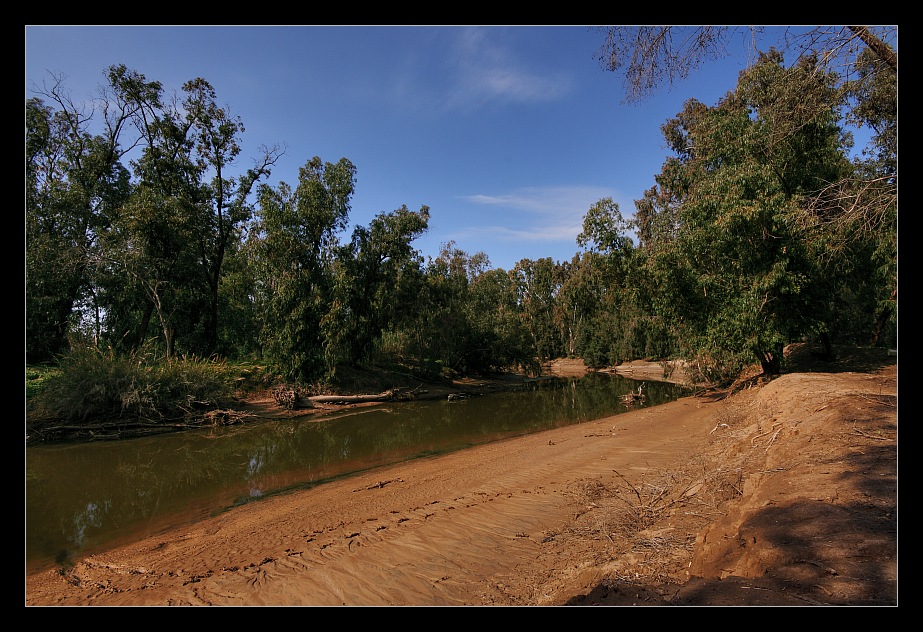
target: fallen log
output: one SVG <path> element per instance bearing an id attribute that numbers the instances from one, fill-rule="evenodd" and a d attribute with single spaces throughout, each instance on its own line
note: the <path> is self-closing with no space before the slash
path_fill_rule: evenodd
<path id="1" fill-rule="evenodd" d="M 342 404 L 370 402 L 383 402 L 394 401 L 396 395 L 392 389 L 383 393 L 377 394 L 343 395 L 323 395 L 311 396 L 307 398 L 310 402 L 319 403 Z"/>

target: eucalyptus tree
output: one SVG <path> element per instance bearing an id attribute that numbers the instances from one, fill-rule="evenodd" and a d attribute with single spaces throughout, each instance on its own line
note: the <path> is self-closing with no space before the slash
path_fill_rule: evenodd
<path id="1" fill-rule="evenodd" d="M 655 175 L 656 184 L 643 192 L 642 198 L 634 201 L 635 211 L 633 217 L 629 221 L 631 227 L 638 239 L 638 246 L 646 251 L 654 249 L 661 244 L 667 243 L 674 238 L 678 230 L 679 218 L 678 214 L 680 201 L 670 194 L 669 188 L 661 186 L 660 175 Z"/>
<path id="2" fill-rule="evenodd" d="M 35 89 L 40 96 L 28 99 L 26 105 L 26 349 L 28 361 L 47 360 L 64 351 L 77 314 L 74 309 L 82 302 L 92 304 L 91 260 L 100 231 L 105 230 L 112 212 L 127 198 L 131 189 L 129 173 L 122 163 L 125 153 L 132 148 L 121 143 L 121 130 L 132 115 L 131 109 L 105 109 L 100 131 L 93 128 L 100 111 L 97 104 L 73 101 L 64 88 L 62 77 L 54 77 L 52 83 Z M 98 320 L 93 335 L 99 333 Z"/>
<path id="3" fill-rule="evenodd" d="M 411 243 L 428 229 L 429 209 L 425 204 L 417 211 L 411 211 L 405 205 L 389 213 L 379 213 L 368 226 L 355 226 L 350 243 L 345 245 L 337 255 L 335 300 L 323 323 L 327 348 L 326 358 L 328 373 L 333 373 L 340 362 L 356 365 L 371 358 L 384 333 L 394 327 L 414 320 L 418 293 L 423 277 L 423 259 Z"/>
<path id="4" fill-rule="evenodd" d="M 108 83 L 102 95 L 105 110 L 132 112 L 123 125 L 123 137 L 129 138 L 138 155 L 130 162 L 135 176 L 131 197 L 114 211 L 110 227 L 100 235 L 100 246 L 96 259 L 96 283 L 104 299 L 111 344 L 136 349 L 146 341 L 151 320 L 156 317 L 163 340 L 163 354 L 168 359 L 175 355 L 178 336 L 189 343 L 190 332 L 201 326 L 201 314 L 207 313 L 207 302 L 197 270 L 198 259 L 193 245 L 203 227 L 197 202 L 204 195 L 201 189 L 202 168 L 192 156 L 192 142 L 188 137 L 191 122 L 185 126 L 178 122 L 177 111 L 164 102 L 162 85 L 158 82 L 150 82 L 140 73 L 119 65 L 110 67 L 107 72 Z M 202 351 L 186 346 L 183 351 Z"/>
<path id="5" fill-rule="evenodd" d="M 142 286 L 148 307 L 158 315 L 165 338 L 165 354 L 169 358 L 178 339 L 183 341 L 183 351 L 206 356 L 218 351 L 219 291 L 226 252 L 238 243 L 253 211 L 249 198 L 256 183 L 268 174 L 282 150 L 263 148 L 253 167 L 235 176 L 233 166 L 241 151 L 240 138 L 244 130 L 241 120 L 217 105 L 215 89 L 201 77 L 184 83 L 181 97 L 165 98 L 161 84 L 148 82 L 143 75 L 120 64 L 109 68 L 110 103 L 127 104 L 132 112 L 130 119 L 141 154 L 131 162 L 136 180 L 137 200 L 121 209 L 128 217 L 116 226 L 118 234 L 109 240 L 105 260 L 114 263 Z M 165 319 L 170 315 L 171 326 L 165 326 Z M 145 252 L 151 260 L 138 259 Z"/>
<path id="6" fill-rule="evenodd" d="M 472 328 L 469 293 L 471 280 L 490 265 L 485 253 L 470 255 L 456 246 L 455 241 L 441 244 L 439 255 L 427 262 L 416 296 L 411 298 L 414 315 L 388 331 L 390 352 L 399 357 L 412 357 L 417 364 L 431 371 L 447 374 L 451 371 L 465 372 L 468 364 L 478 365 L 474 357 L 483 353 L 487 340 L 476 341 Z"/>
<path id="7" fill-rule="evenodd" d="M 163 339 L 164 357 L 169 360 L 176 354 L 177 333 L 187 333 L 199 320 L 200 312 L 197 308 L 205 303 L 194 289 L 198 287 L 195 251 L 187 246 L 195 240 L 198 226 L 181 198 L 162 195 L 142 186 L 120 208 L 109 229 L 101 237 L 101 257 L 97 265 L 99 269 L 111 266 L 109 270 L 114 278 L 107 283 L 99 271 L 98 284 L 106 292 L 112 293 L 114 288 L 121 288 L 120 295 L 112 298 L 111 307 L 125 306 L 132 295 L 127 291 L 132 284 L 139 290 L 145 304 L 156 316 Z M 145 316 L 137 330 L 142 341 L 148 323 Z M 116 327 L 119 323 L 118 315 L 113 309 L 108 326 Z"/>
<path id="8" fill-rule="evenodd" d="M 459 373 L 480 373 L 496 371 L 523 364 L 523 355 L 519 349 L 523 340 L 515 325 L 520 324 L 515 294 L 508 274 L 502 270 L 492 271 L 488 256 L 481 251 L 470 255 L 450 241 L 442 246 L 438 257 L 430 261 L 426 268 L 426 284 L 419 298 L 423 301 L 419 306 L 419 323 L 412 326 L 417 335 L 428 339 L 426 356 L 437 360 L 441 366 Z"/>
<path id="9" fill-rule="evenodd" d="M 158 313 L 162 331 L 173 330 L 164 347 L 168 355 L 181 334 L 190 353 L 209 354 L 217 348 L 218 294 L 225 254 L 239 236 L 253 209 L 248 200 L 255 182 L 266 175 L 282 151 L 264 148 L 252 168 L 235 177 L 231 168 L 240 151 L 241 122 L 215 103 L 215 92 L 203 78 L 184 83 L 185 100 L 165 101 L 163 85 L 121 65 L 109 66 L 99 96 L 85 105 L 72 101 L 63 90 L 63 78 L 35 90 L 58 108 L 54 110 L 37 99 L 27 105 L 27 125 L 31 128 L 27 161 L 27 261 L 27 339 L 45 345 L 44 355 L 59 351 L 79 300 L 99 317 L 94 330 L 114 344 L 139 345 L 146 337 L 152 313 Z M 156 237 L 152 228 L 181 217 L 170 236 Z M 121 162 L 132 157 L 133 179 Z M 158 250 L 157 240 L 171 242 L 171 250 Z M 173 326 L 164 327 L 166 314 L 173 314 Z M 157 259 L 143 262 L 144 253 Z M 129 195 L 138 197 L 128 205 Z"/>
<path id="10" fill-rule="evenodd" d="M 219 291 L 225 259 L 229 248 L 241 239 L 241 232 L 253 215 L 252 191 L 260 180 L 270 175 L 271 169 L 285 151 L 280 147 L 260 147 L 251 167 L 235 176 L 233 168 L 241 151 L 240 142 L 245 128 L 239 117 L 231 115 L 227 108 L 217 105 L 215 91 L 206 80 L 199 78 L 184 84 L 183 89 L 187 96 L 183 106 L 187 122 L 191 123 L 197 162 L 210 179 L 200 188 L 205 194 L 199 202 L 204 213 L 203 228 L 199 233 L 196 245 L 202 274 L 208 289 L 208 311 L 206 317 L 205 348 L 210 354 L 218 349 Z"/>
<path id="11" fill-rule="evenodd" d="M 578 245 L 587 249 L 581 258 L 575 258 L 572 264 L 573 271 L 562 294 L 573 303 L 572 312 L 576 314 L 576 305 L 587 305 L 592 296 L 593 307 L 585 308 L 577 342 L 580 355 L 593 366 L 618 363 L 624 360 L 642 357 L 664 357 L 670 355 L 673 346 L 661 316 L 653 310 L 651 278 L 645 273 L 646 251 L 636 247 L 630 233 L 636 229 L 649 243 L 653 238 L 653 225 L 659 221 L 658 216 L 650 216 L 651 226 L 645 231 L 638 229 L 639 221 L 624 219 L 617 203 L 610 198 L 603 198 L 590 207 L 584 218 L 583 229 L 577 238 Z"/>
<path id="12" fill-rule="evenodd" d="M 179 199 L 196 226 L 183 246 L 195 253 L 196 275 L 200 289 L 190 295 L 203 301 L 201 336 L 193 350 L 206 355 L 218 351 L 219 291 L 226 254 L 242 239 L 242 232 L 253 215 L 252 192 L 259 181 L 269 175 L 272 167 L 283 153 L 282 149 L 261 147 L 251 168 L 235 173 L 236 162 L 241 152 L 241 137 L 245 130 L 243 122 L 225 107 L 218 106 L 215 89 L 205 79 L 197 78 L 182 84 L 182 102 L 156 103 L 159 107 L 153 110 L 139 109 L 134 123 L 146 142 L 141 159 L 132 163 L 141 185 L 161 195 Z M 129 100 L 136 94 L 132 87 L 140 75 L 116 65 L 109 72 L 120 80 L 114 83 Z"/>
<path id="13" fill-rule="evenodd" d="M 611 198 L 603 198 L 592 205 L 584 216 L 582 231 L 577 237 L 577 244 L 586 251 L 578 258 L 574 258 L 568 278 L 557 301 L 561 313 L 567 313 L 570 321 L 568 331 L 579 354 L 589 366 L 596 367 L 619 363 L 624 357 L 625 337 L 623 324 L 631 309 L 625 293 L 625 264 L 633 245 L 627 234 L 628 225 L 622 217 L 618 204 Z M 591 308 L 584 308 L 578 318 L 578 307 L 587 304 L 588 299 L 592 299 Z M 583 326 L 575 327 L 578 322 Z"/>
<path id="14" fill-rule="evenodd" d="M 588 367 L 597 368 L 611 364 L 609 351 L 610 329 L 606 321 L 607 307 L 605 303 L 608 291 L 604 274 L 603 255 L 597 252 L 587 251 L 575 255 L 565 267 L 565 274 L 555 302 L 555 320 L 565 344 L 566 356 L 582 358 Z"/>
<path id="15" fill-rule="evenodd" d="M 224 263 L 219 289 L 219 310 L 218 337 L 221 356 L 238 359 L 260 359 L 261 349 L 259 338 L 261 319 L 255 299 L 257 295 L 257 282 L 256 271 L 250 263 L 254 260 L 250 253 L 251 242 L 246 238 L 240 242 L 231 244 Z"/>
<path id="16" fill-rule="evenodd" d="M 565 355 L 566 346 L 555 323 L 555 305 L 558 292 L 563 279 L 563 267 L 549 258 L 542 258 L 537 260 L 523 259 L 514 266 L 512 272 L 518 283 L 518 295 L 522 311 L 521 316 L 530 334 L 534 356 L 541 362 Z"/>
<path id="17" fill-rule="evenodd" d="M 602 68 L 610 72 L 624 71 L 625 102 L 639 103 L 664 86 L 671 88 L 688 77 L 704 64 L 731 56 L 734 52 L 734 40 L 738 38 L 748 59 L 755 60 L 759 50 L 760 38 L 767 33 L 765 26 L 713 25 L 682 26 L 670 25 L 626 25 L 598 27 L 604 40 L 594 56 Z M 797 61 L 803 56 L 815 58 L 825 72 L 834 72 L 846 79 L 855 68 L 857 59 L 869 50 L 894 75 L 897 70 L 897 25 L 859 26 L 832 26 L 819 25 L 808 27 L 780 27 L 772 47 L 785 53 Z"/>
<path id="18" fill-rule="evenodd" d="M 897 252 L 897 25 L 810 26 L 806 27 L 776 27 L 775 48 L 793 60 L 794 67 L 805 61 L 829 78 L 841 96 L 848 97 L 838 104 L 849 124 L 874 130 L 869 146 L 854 161 L 854 169 L 801 195 L 801 221 L 814 233 L 819 257 L 826 250 L 824 274 L 842 275 L 852 271 L 854 282 L 874 276 L 876 287 L 841 286 L 842 293 L 854 295 L 836 311 L 852 315 L 838 323 L 838 328 L 860 330 L 863 312 L 874 311 L 876 322 L 869 342 L 896 344 Z M 601 28 L 604 40 L 595 57 L 607 71 L 624 71 L 626 102 L 639 103 L 663 86 L 672 87 L 706 63 L 735 54 L 746 53 L 748 67 L 760 62 L 759 46 L 765 27 L 712 26 L 613 26 Z M 790 111 L 775 118 L 776 139 L 797 131 L 797 125 L 827 116 L 828 104 L 822 100 L 799 100 L 796 89 L 787 103 Z M 871 245 L 875 266 L 862 270 L 854 261 L 867 261 L 863 250 Z M 639 209 L 640 229 L 645 229 L 646 214 L 651 197 Z M 660 186 L 656 200 L 667 202 L 670 186 Z M 735 49 L 735 39 L 739 37 L 743 47 Z M 863 297 L 872 297 L 871 302 L 863 305 Z M 678 154 L 686 150 L 676 147 Z M 643 242 L 647 236 L 639 232 Z"/>
<path id="19" fill-rule="evenodd" d="M 530 330 L 523 316 L 523 307 L 519 299 L 519 279 L 516 271 L 499 269 L 484 269 L 469 280 L 467 310 L 470 327 L 475 343 L 472 347 L 474 357 L 469 360 L 469 365 L 479 371 L 500 371 L 518 369 L 532 375 L 539 375 L 541 366 L 534 349 Z"/>
<path id="20" fill-rule="evenodd" d="M 680 116 L 664 125 L 664 134 L 677 155 L 666 162 L 659 180 L 680 202 L 678 231 L 674 239 L 657 250 L 653 265 L 662 284 L 660 291 L 671 298 L 666 305 L 688 351 L 720 374 L 733 375 L 751 361 L 759 361 L 767 373 L 778 372 L 786 342 L 805 334 L 826 331 L 830 314 L 823 299 L 833 286 L 817 271 L 813 237 L 800 221 L 802 196 L 817 190 L 823 183 L 840 179 L 850 168 L 843 149 L 837 106 L 840 95 L 832 85 L 833 79 L 806 58 L 791 68 L 783 68 L 781 54 L 772 51 L 741 76 L 736 92 L 730 93 L 715 107 L 707 107 L 690 99 Z"/>
<path id="21" fill-rule="evenodd" d="M 861 54 L 856 64 L 858 76 L 846 84 L 847 96 L 856 105 L 847 111 L 847 120 L 861 128 L 866 127 L 872 131 L 871 142 L 855 160 L 854 176 L 831 183 L 808 202 L 809 219 L 819 226 L 827 236 L 828 262 L 835 268 L 852 268 L 857 261 L 868 261 L 867 268 L 855 267 L 854 279 L 865 282 L 852 285 L 857 301 L 868 300 L 856 310 L 860 314 L 874 312 L 874 323 L 867 339 L 869 343 L 896 346 L 897 262 L 897 88 L 896 73 L 877 54 L 868 49 Z M 857 245 L 869 250 L 869 258 L 858 256 L 853 250 Z"/>
<path id="22" fill-rule="evenodd" d="M 276 188 L 266 185 L 259 188 L 259 215 L 248 245 L 254 272 L 257 310 L 260 315 L 259 337 L 265 357 L 289 379 L 310 382 L 324 375 L 326 367 L 325 351 L 328 343 L 324 327 L 330 313 L 339 310 L 334 289 L 338 234 L 347 227 L 351 199 L 355 190 L 356 168 L 348 159 L 342 158 L 336 163 L 325 163 L 317 156 L 300 168 L 298 186 L 294 189 L 282 181 Z"/>

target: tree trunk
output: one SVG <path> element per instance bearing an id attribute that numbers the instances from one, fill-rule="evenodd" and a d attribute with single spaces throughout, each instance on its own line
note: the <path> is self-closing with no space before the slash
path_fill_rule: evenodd
<path id="1" fill-rule="evenodd" d="M 849 26 L 848 28 L 854 32 L 859 37 L 886 63 L 897 73 L 897 54 L 886 44 L 870 33 L 867 27 L 863 26 Z"/>
<path id="2" fill-rule="evenodd" d="M 826 361 L 831 361 L 834 359 L 834 355 L 829 335 L 826 331 L 820 334 L 820 341 L 822 345 L 823 349 L 822 355 L 822 359 Z"/>
<path id="3" fill-rule="evenodd" d="M 781 349 L 763 351 L 760 361 L 762 370 L 765 375 L 771 376 L 778 375 L 781 371 L 781 363 L 783 354 Z"/>
<path id="4" fill-rule="evenodd" d="M 880 311 L 872 330 L 870 341 L 870 346 L 877 346 L 881 335 L 896 305 L 896 294 L 897 290 L 896 286 L 891 295 L 890 300 Z"/>

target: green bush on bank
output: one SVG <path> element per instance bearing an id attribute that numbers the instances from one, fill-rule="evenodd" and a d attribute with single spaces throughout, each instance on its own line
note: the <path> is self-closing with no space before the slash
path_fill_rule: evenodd
<path id="1" fill-rule="evenodd" d="M 73 422 L 91 419 L 109 419 L 123 417 L 152 421 L 181 419 L 197 411 L 218 408 L 233 397 L 235 374 L 223 361 L 185 357 L 163 360 L 143 351 L 129 356 L 119 356 L 111 350 L 100 350 L 87 345 L 72 349 L 60 359 L 55 370 L 27 372 L 27 399 L 30 415 Z M 42 375 L 41 384 L 28 390 L 29 383 L 37 380 Z"/>

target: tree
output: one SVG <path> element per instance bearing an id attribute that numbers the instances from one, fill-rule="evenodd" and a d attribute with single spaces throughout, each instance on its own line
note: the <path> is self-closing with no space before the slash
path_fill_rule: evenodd
<path id="1" fill-rule="evenodd" d="M 470 277 L 466 309 L 471 338 L 465 368 L 483 372 L 517 369 L 533 375 L 540 374 L 540 366 L 528 327 L 524 321 L 518 294 L 519 284 L 516 272 L 499 269 L 485 269 Z"/>
<path id="2" fill-rule="evenodd" d="M 624 220 L 618 205 L 610 198 L 603 198 L 593 205 L 584 217 L 582 232 L 577 237 L 577 244 L 590 249 L 580 258 L 574 257 L 557 300 L 559 318 L 567 324 L 567 331 L 575 352 L 591 366 L 602 366 L 640 357 L 663 357 L 669 354 L 672 347 L 660 319 L 651 310 L 651 281 L 643 272 L 647 254 L 646 250 L 638 250 L 629 234 L 632 228 L 642 226 L 642 222 Z M 648 246 L 654 241 L 654 228 L 659 218 L 651 200 L 640 233 Z M 655 200 L 652 189 L 646 199 Z"/>
<path id="3" fill-rule="evenodd" d="M 104 133 L 94 134 L 91 130 L 95 109 L 86 110 L 72 101 L 63 88 L 63 79 L 56 76 L 51 84 L 35 90 L 57 108 L 36 97 L 26 101 L 26 348 L 28 362 L 50 359 L 65 350 L 73 322 L 75 306 L 91 295 L 90 260 L 100 231 L 105 229 L 110 215 L 128 196 L 130 190 L 129 173 L 120 161 L 127 151 L 120 143 L 120 131 L 133 114 L 130 110 L 106 111 Z"/>
<path id="4" fill-rule="evenodd" d="M 541 362 L 564 355 L 565 351 L 565 344 L 555 326 L 555 302 L 562 278 L 562 269 L 550 257 L 537 260 L 522 259 L 512 271 L 518 281 L 519 299 L 522 310 L 522 317 L 530 335 L 535 357 Z"/>
<path id="5" fill-rule="evenodd" d="M 635 213 L 629 224 L 638 237 L 639 247 L 646 249 L 652 249 L 663 243 L 667 243 L 675 237 L 678 227 L 678 204 L 671 197 L 668 191 L 658 184 L 644 191 L 642 199 L 634 201 L 635 207 Z"/>
<path id="6" fill-rule="evenodd" d="M 850 168 L 842 149 L 836 106 L 839 98 L 828 77 L 806 60 L 792 68 L 783 68 L 780 54 L 771 51 L 741 77 L 736 91 L 712 109 L 689 101 L 681 117 L 665 125 L 665 136 L 672 141 L 679 158 L 668 161 L 661 179 L 681 201 L 678 236 L 656 256 L 664 286 L 660 289 L 672 298 L 672 317 L 683 324 L 682 339 L 691 353 L 707 357 L 733 375 L 752 360 L 758 360 L 766 373 L 779 372 L 784 344 L 798 335 L 827 329 L 829 314 L 823 297 L 831 291 L 829 280 L 816 273 L 813 244 L 818 243 L 799 220 L 801 197 L 842 176 Z M 820 106 L 798 110 L 792 103 L 827 103 L 827 116 L 819 116 Z M 780 136 L 777 131 L 784 116 L 789 132 Z"/>
<path id="7" fill-rule="evenodd" d="M 862 279 L 877 278 L 876 286 L 884 288 L 884 292 L 871 293 L 875 300 L 869 307 L 876 315 L 869 341 L 872 345 L 883 344 L 896 347 L 897 265 L 897 79 L 875 52 L 863 51 L 857 63 L 858 77 L 846 85 L 847 94 L 856 104 L 846 116 L 859 127 L 866 126 L 874 130 L 871 145 L 863 151 L 863 158 L 854 160 L 856 171 L 854 177 L 832 183 L 811 200 L 808 209 L 813 219 L 822 225 L 831 237 L 828 244 L 829 251 L 838 255 L 838 262 L 851 262 L 857 260 L 846 246 L 860 241 L 870 245 L 873 265 L 857 274 Z"/>
<path id="8" fill-rule="evenodd" d="M 671 87 L 676 81 L 684 79 L 704 62 L 722 58 L 729 54 L 726 48 L 727 39 L 736 32 L 739 28 L 723 26 L 680 27 L 670 26 L 610 26 L 600 28 L 604 36 L 604 42 L 596 54 L 596 58 L 605 70 L 616 71 L 626 67 L 625 80 L 626 102 L 633 103 L 642 100 L 648 96 L 665 82 Z"/>
<path id="9" fill-rule="evenodd" d="M 182 199 L 198 228 L 189 234 L 191 240 L 182 246 L 195 251 L 203 304 L 202 339 L 195 344 L 204 356 L 218 349 L 219 291 L 226 253 L 242 239 L 242 231 L 254 213 L 250 195 L 259 181 L 270 174 L 271 168 L 283 153 L 281 147 L 261 148 L 252 168 L 235 177 L 232 169 L 241 151 L 240 138 L 245 129 L 240 118 L 230 114 L 227 108 L 217 106 L 215 89 L 204 79 L 198 78 L 185 83 L 182 88 L 185 97 L 182 103 L 162 105 L 160 99 L 151 100 L 152 108 L 138 107 L 134 123 L 145 144 L 142 157 L 133 165 L 141 183 L 162 195 Z M 138 75 L 122 66 L 114 66 L 109 70 L 121 99 L 130 102 L 133 98 L 145 102 L 133 88 Z"/>
<path id="10" fill-rule="evenodd" d="M 855 335 L 868 325 L 860 315 L 873 309 L 877 321 L 868 339 L 874 344 L 896 344 L 897 139 L 896 94 L 897 64 L 896 25 L 877 26 L 825 26 L 780 29 L 777 42 L 780 53 L 790 53 L 793 67 L 809 67 L 829 80 L 829 88 L 843 98 L 834 106 L 845 113 L 845 120 L 858 127 L 869 126 L 875 134 L 852 170 L 825 171 L 831 179 L 814 182 L 814 188 L 800 188 L 796 220 L 812 235 L 811 244 L 818 266 L 816 273 L 829 281 L 825 321 L 843 335 Z M 691 27 L 657 26 L 653 27 L 606 27 L 597 58 L 606 70 L 625 70 L 626 102 L 637 103 L 663 85 L 672 86 L 702 64 L 731 54 L 730 45 L 737 34 L 756 52 L 764 28 L 713 26 Z M 753 107 L 771 103 L 771 108 L 762 108 L 762 115 L 772 122 L 772 133 L 763 132 L 763 147 L 771 150 L 774 145 L 793 147 L 792 139 L 807 140 L 803 126 L 822 129 L 829 114 L 830 100 L 810 88 L 811 75 L 787 75 L 785 84 L 764 84 L 764 93 L 750 92 Z M 643 246 L 648 246 L 656 235 L 669 235 L 674 222 L 670 215 L 676 208 L 676 191 L 684 189 L 692 147 L 682 136 L 690 126 L 679 118 L 700 115 L 687 107 L 664 131 L 678 157 L 666 164 L 657 184 L 637 205 L 636 221 Z M 874 296 L 871 306 L 863 302 L 862 296 Z M 669 253 L 652 253 L 654 257 L 669 258 Z M 785 157 L 779 152 L 776 165 L 782 165 Z M 763 55 L 752 55 L 758 66 Z M 848 148 L 850 140 L 844 135 L 841 141 Z M 764 82 L 751 74 L 751 81 Z M 652 221 L 663 220 L 658 228 Z M 870 246 L 874 263 L 868 258 Z M 822 337 L 829 333 L 821 326 Z"/>
<path id="11" fill-rule="evenodd" d="M 490 266 L 485 253 L 470 255 L 456 246 L 455 241 L 442 244 L 438 256 L 426 266 L 422 290 L 413 300 L 416 304 L 416 317 L 406 324 L 406 335 L 413 335 L 419 342 L 415 347 L 415 355 L 436 365 L 442 371 L 446 369 L 461 373 L 482 369 L 483 359 L 489 352 L 487 348 L 492 338 L 479 339 L 474 332 L 475 323 L 471 309 L 471 286 L 475 278 Z"/>
<path id="12" fill-rule="evenodd" d="M 257 289 L 256 269 L 249 264 L 254 260 L 250 252 L 251 242 L 245 239 L 240 242 L 232 244 L 225 261 L 219 289 L 219 323 L 218 338 L 220 346 L 218 354 L 226 358 L 249 359 L 260 359 L 260 350 L 259 335 L 261 319 L 256 303 Z"/>
<path id="13" fill-rule="evenodd" d="M 555 319 L 565 343 L 565 351 L 568 356 L 581 357 L 589 367 L 601 367 L 609 364 L 609 356 L 607 343 L 609 328 L 601 325 L 600 316 L 605 310 L 604 301 L 606 297 L 604 255 L 595 251 L 589 251 L 574 256 L 571 262 L 565 266 L 564 277 L 555 301 Z"/>
<path id="14" fill-rule="evenodd" d="M 439 256 L 427 265 L 425 304 L 419 305 L 420 325 L 415 327 L 430 340 L 427 355 L 454 372 L 465 374 L 497 371 L 514 366 L 531 366 L 532 353 L 523 349 L 531 347 L 520 325 L 516 295 L 509 275 L 503 270 L 491 270 L 488 256 L 483 251 L 471 255 L 457 247 L 454 241 L 441 246 Z"/>
<path id="15" fill-rule="evenodd" d="M 630 226 L 622 217 L 618 204 L 610 198 L 604 198 L 593 204 L 584 217 L 582 231 L 577 237 L 577 244 L 581 247 L 590 246 L 591 250 L 607 253 L 614 253 L 621 254 L 631 249 L 634 245 L 627 233 Z"/>
<path id="16" fill-rule="evenodd" d="M 293 380 L 310 381 L 323 375 L 326 367 L 325 350 L 327 342 L 324 324 L 329 312 L 337 310 L 334 288 L 338 235 L 347 225 L 350 209 L 350 201 L 355 189 L 355 166 L 344 157 L 336 163 L 325 163 L 315 156 L 300 169 L 298 187 L 293 190 L 284 182 L 277 187 L 261 186 L 259 193 L 259 222 L 253 231 L 251 248 L 254 259 L 257 301 L 262 319 L 259 337 L 266 357 L 286 376 Z"/>
<path id="17" fill-rule="evenodd" d="M 116 214 L 109 229 L 102 235 L 97 263 L 97 268 L 105 268 L 112 264 L 114 276 L 125 275 L 136 284 L 159 321 L 164 342 L 164 355 L 168 361 L 175 355 L 177 330 L 196 321 L 197 307 L 201 302 L 194 290 L 196 272 L 194 250 L 188 247 L 194 241 L 198 226 L 194 222 L 195 215 L 185 207 L 183 198 L 161 195 L 142 185 L 137 189 Z M 124 301 L 125 295 L 111 298 L 113 306 Z M 113 285 L 104 284 L 100 276 L 101 287 L 111 289 Z"/>
<path id="18" fill-rule="evenodd" d="M 240 230 L 252 216 L 253 209 L 249 199 L 251 192 L 260 179 L 269 175 L 271 168 L 284 152 L 280 147 L 260 148 L 260 154 L 251 168 L 238 177 L 231 176 L 228 172 L 240 152 L 240 135 L 245 131 L 242 122 L 216 103 L 216 93 L 208 82 L 200 78 L 186 83 L 182 88 L 187 94 L 184 108 L 188 120 L 192 123 L 198 160 L 211 174 L 211 181 L 203 189 L 207 193 L 202 205 L 207 205 L 204 230 L 199 233 L 198 247 L 203 273 L 209 292 L 209 310 L 207 315 L 205 344 L 208 352 L 214 352 L 218 344 L 218 326 L 219 288 L 226 254 L 231 243 L 240 240 Z"/>
<path id="19" fill-rule="evenodd" d="M 72 323 L 92 321 L 96 339 L 109 335 L 111 344 L 135 347 L 146 339 L 152 314 L 159 313 L 162 331 L 167 314 L 174 314 L 165 350 L 168 356 L 179 339 L 190 352 L 207 355 L 217 349 L 218 295 L 226 252 L 234 249 L 253 210 L 248 200 L 254 184 L 267 173 L 282 151 L 265 149 L 253 168 L 235 178 L 230 169 L 239 153 L 241 122 L 216 105 L 214 89 L 201 78 L 184 84 L 186 99 L 181 103 L 164 101 L 162 84 L 118 64 L 106 70 L 106 84 L 87 108 L 74 103 L 63 91 L 62 78 L 35 91 L 58 107 L 55 111 L 36 98 L 27 104 L 27 197 L 27 339 L 36 358 L 60 352 Z M 164 266 L 166 253 L 158 253 L 150 226 L 176 228 L 161 240 L 171 243 L 172 266 Z M 130 156 L 135 181 L 120 161 Z M 156 257 L 160 264 L 145 269 L 144 258 Z M 112 266 L 126 266 L 121 278 Z M 126 204 L 132 195 L 140 196 L 132 205 Z"/>
<path id="20" fill-rule="evenodd" d="M 372 221 L 369 227 L 357 226 L 353 231 L 351 243 L 345 246 L 338 255 L 336 298 L 332 309 L 325 319 L 324 329 L 328 345 L 327 362 L 330 371 L 341 359 L 353 365 L 369 359 L 383 332 L 404 320 L 413 321 L 416 292 L 421 280 L 422 259 L 412 245 L 412 241 L 428 229 L 429 209 L 425 204 L 415 213 L 404 206 L 390 213 L 380 213 Z"/>

